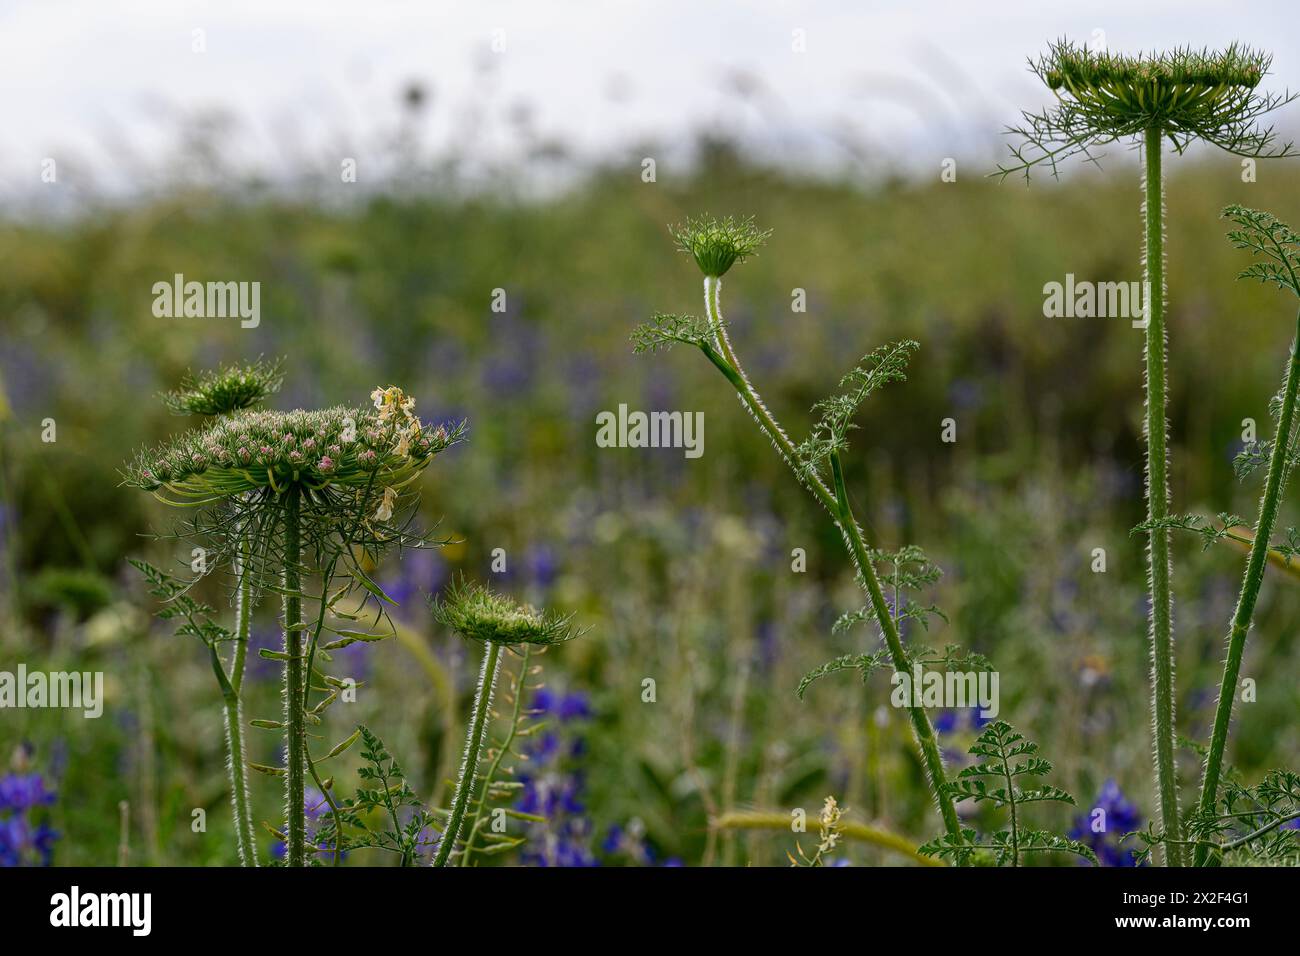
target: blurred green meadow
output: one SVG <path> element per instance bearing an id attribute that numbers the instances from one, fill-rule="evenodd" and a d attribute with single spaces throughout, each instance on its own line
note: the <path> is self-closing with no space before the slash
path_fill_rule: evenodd
<path id="1" fill-rule="evenodd" d="M 421 523 L 456 543 L 387 562 L 374 575 L 400 603 L 401 637 L 336 655 L 336 668 L 362 679 L 356 702 L 334 706 L 317 734 L 332 742 L 363 722 L 383 738 L 424 799 L 446 806 L 479 653 L 431 624 L 425 602 L 459 573 L 574 616 L 590 633 L 537 659 L 546 690 L 528 700 L 548 721 L 514 769 L 526 801 L 549 822 L 527 824 L 523 848 L 482 862 L 567 865 L 786 864 L 786 853 L 817 844 L 815 818 L 827 794 L 864 822 L 918 844 L 939 832 L 904 714 L 889 705 L 889 677 L 839 673 L 795 698 L 800 676 L 830 657 L 875 648 L 866 628 L 832 636 L 831 623 L 860 602 L 834 528 L 773 454 L 713 368 L 691 349 L 634 357 L 627 335 L 653 312 L 701 312 L 700 279 L 665 227 L 696 213 L 752 215 L 774 235 L 759 255 L 726 276 L 727 315 L 752 377 L 796 440 L 813 422 L 809 409 L 863 353 L 904 336 L 922 343 L 908 380 L 872 397 L 847 456 L 855 502 L 875 546 L 921 545 L 946 573 L 929 597 L 950 619 L 908 640 L 960 644 L 990 657 L 1000 672 L 1001 716 L 1040 744 L 1080 807 L 1044 810 L 1041 824 L 1066 832 L 1114 780 L 1137 827 L 1152 814 L 1143 538 L 1128 533 L 1142 518 L 1141 335 L 1125 318 L 1044 318 L 1045 282 L 1139 280 L 1139 181 L 1132 159 L 1115 150 L 1101 173 L 1073 166 L 1060 180 L 990 182 L 981 163 L 962 162 L 954 184 L 893 178 L 813 179 L 748 162 L 724 142 L 702 142 L 697 164 L 642 183 L 638 158 L 591 169 L 570 186 L 540 198 L 501 188 L 457 189 L 443 170 L 422 168 L 357 197 L 323 175 L 292 195 L 253 184 L 171 187 L 55 220 L 10 219 L 0 224 L 0 548 L 0 669 L 103 671 L 107 698 L 102 718 L 53 709 L 0 712 L 0 773 L 39 773 L 56 796 L 33 815 L 58 834 L 44 848 L 56 864 L 236 864 L 217 690 L 200 644 L 174 636 L 125 558 L 188 564 L 188 547 L 163 537 L 178 515 L 119 481 L 119 468 L 139 448 L 199 423 L 169 415 L 156 398 L 187 371 L 263 356 L 286 361 L 277 409 L 363 403 L 375 385 L 401 385 L 426 421 L 469 420 L 469 441 L 438 457 L 421 479 Z M 1246 417 L 1271 435 L 1267 409 L 1289 346 L 1293 307 L 1271 290 L 1233 280 L 1246 260 L 1225 241 L 1219 209 L 1234 201 L 1300 221 L 1291 163 L 1260 164 L 1258 182 L 1243 183 L 1236 159 L 1172 158 L 1168 188 L 1172 494 L 1176 512 L 1254 514 L 1259 488 L 1232 475 Z M 1248 780 L 1299 755 L 1300 578 L 1270 568 L 1242 674 L 1258 681 L 1258 700 L 1238 709 L 1229 758 Z M 1178 729 L 1194 742 L 1208 737 L 1225 633 L 1245 555 L 1175 536 Z M 619 407 L 704 412 L 704 451 L 597 448 L 596 414 Z M 261 321 L 154 317 L 151 286 L 178 273 L 192 280 L 261 281 Z M 278 715 L 278 664 L 255 660 L 245 688 L 248 718 Z M 805 809 L 810 830 L 711 827 L 730 813 L 790 814 Z M 968 713 L 937 716 L 942 747 L 957 764 L 974 736 Z M 833 854 L 850 864 L 911 863 L 910 856 L 849 838 Z M 279 781 L 253 775 L 255 819 L 279 826 Z M 276 601 L 262 601 L 254 623 L 255 646 L 278 647 Z M 250 729 L 251 760 L 278 764 L 277 735 Z M 1179 753 L 1187 803 L 1199 777 L 1199 759 L 1190 748 Z M 351 753 L 331 768 L 344 793 L 356 785 Z M 259 858 L 271 862 L 276 838 L 259 829 Z M 940 441 L 942 419 L 956 419 L 957 442 Z M 807 572 L 792 572 L 792 549 L 806 549 Z M 224 611 L 230 597 L 214 584 L 205 596 Z M 806 290 L 807 312 L 791 311 L 793 290 Z M 387 862 L 358 851 L 347 865 Z M 1286 501 L 1280 527 L 1300 523 Z"/>

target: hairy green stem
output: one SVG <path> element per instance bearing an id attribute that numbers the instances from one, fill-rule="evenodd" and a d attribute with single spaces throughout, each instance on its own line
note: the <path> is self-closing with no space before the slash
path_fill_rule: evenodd
<path id="1" fill-rule="evenodd" d="M 1145 289 L 1147 296 L 1145 351 L 1146 375 L 1147 503 L 1151 528 L 1149 542 L 1149 575 L 1152 705 L 1156 789 L 1163 832 L 1171 842 L 1166 844 L 1166 865 L 1179 866 L 1184 864 L 1175 761 L 1174 650 L 1172 628 L 1171 560 L 1169 547 L 1170 529 L 1159 526 L 1169 514 L 1166 402 L 1166 338 L 1164 317 L 1164 220 L 1161 151 L 1162 128 L 1154 124 L 1145 131 L 1144 165 Z"/>
<path id="2" fill-rule="evenodd" d="M 864 583 L 889 651 L 894 670 L 899 673 L 908 673 L 911 665 L 900 638 L 892 613 L 885 600 L 879 581 L 848 499 L 839 452 L 834 450 L 831 455 L 832 473 L 839 515 L 838 522 Z M 961 826 L 951 797 L 946 790 L 947 781 L 940 752 L 931 722 L 922 705 L 908 704 L 909 716 L 925 766 L 929 782 L 948 834 L 958 841 L 962 840 Z"/>
<path id="3" fill-rule="evenodd" d="M 1291 435 L 1300 380 L 1300 315 L 1298 313 L 1296 335 L 1292 342 L 1276 439 L 1271 452 L 1267 478 L 1244 577 L 1227 641 L 1228 648 L 1221 682 L 1212 737 L 1205 765 L 1198 809 L 1203 816 L 1210 816 L 1215 810 L 1222 765 L 1246 638 L 1250 627 L 1266 567 L 1270 539 L 1277 516 L 1279 501 L 1291 447 Z M 1194 863 L 1201 867 L 1211 861 L 1210 848 L 1199 844 L 1194 853 Z"/>
<path id="4" fill-rule="evenodd" d="M 256 844 L 248 782 L 247 755 L 242 717 L 241 691 L 251 619 L 252 589 L 251 574 L 248 567 L 247 540 L 241 537 L 239 549 L 238 584 L 236 602 L 236 626 L 229 681 L 231 694 L 223 694 L 233 812 L 241 863 L 245 866 L 257 866 Z"/>
<path id="5" fill-rule="evenodd" d="M 750 383 L 732 347 L 723 322 L 720 304 L 720 278 L 706 278 L 704 282 L 706 316 L 716 330 L 717 349 L 706 343 L 702 350 L 735 387 L 742 402 L 796 476 L 828 511 L 839 527 L 861 583 L 867 591 L 879 622 L 896 672 L 908 673 L 910 665 L 859 528 L 849 505 L 838 455 L 832 455 L 832 468 L 837 490 L 833 495 L 818 476 L 804 471 L 800 466 L 793 444 Z M 963 841 L 960 823 L 951 797 L 946 791 L 947 780 L 932 724 L 923 707 L 914 704 L 908 708 L 913 729 L 924 763 L 932 792 L 949 836 L 959 843 Z"/>
<path id="6" fill-rule="evenodd" d="M 287 826 L 287 841 L 286 863 L 290 866 L 305 866 L 305 790 L 304 777 L 306 741 L 305 732 L 305 689 L 302 637 L 300 509 L 300 489 L 295 481 L 284 493 L 284 566 L 283 570 L 284 602 L 284 652 L 286 656 L 284 690 L 284 720 L 286 739 L 286 762 L 285 791 Z"/>
<path id="7" fill-rule="evenodd" d="M 487 648 L 476 694 L 474 712 L 467 735 L 465 754 L 447 825 L 441 837 L 438 853 L 433 865 L 437 867 L 445 867 L 459 835 L 467 805 L 474 787 L 479 753 L 486 730 L 487 716 L 490 710 L 492 694 L 498 665 L 500 646 L 494 642 L 489 642 Z"/>
<path id="8" fill-rule="evenodd" d="M 485 785 L 477 800 L 474 814 L 468 826 L 465 847 L 460 863 L 461 866 L 468 866 L 471 859 L 490 795 L 489 791 L 491 782 L 495 779 L 505 757 L 513 745 L 519 730 L 520 717 L 523 712 L 523 702 L 525 691 L 525 681 L 528 676 L 532 645 L 525 644 L 522 651 L 518 682 L 515 689 L 513 709 L 511 715 L 509 729 L 484 777 Z"/>

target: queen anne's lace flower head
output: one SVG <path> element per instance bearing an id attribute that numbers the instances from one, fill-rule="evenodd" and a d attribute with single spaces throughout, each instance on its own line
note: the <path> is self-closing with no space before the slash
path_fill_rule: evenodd
<path id="1" fill-rule="evenodd" d="M 464 425 L 426 429 L 414 412 L 414 402 L 392 387 L 385 405 L 377 409 L 338 407 L 316 411 L 243 411 L 223 418 L 204 429 L 188 432 L 156 448 L 141 452 L 127 470 L 125 484 L 192 502 L 217 499 L 266 488 L 278 491 L 295 482 L 312 489 L 328 486 L 394 489 L 406 483 L 427 465 L 433 455 L 463 438 Z"/>
<path id="2" fill-rule="evenodd" d="M 1041 112 L 1024 112 L 1024 125 L 1007 131 L 1024 142 L 1011 148 L 1015 162 L 999 167 L 1000 176 L 1018 172 L 1028 176 L 1031 167 L 1044 164 L 1055 173 L 1058 162 L 1077 153 L 1095 161 L 1094 150 L 1112 142 L 1134 140 L 1153 127 L 1180 152 L 1197 139 L 1241 156 L 1265 158 L 1293 155 L 1293 143 L 1277 143 L 1273 128 L 1258 125 L 1259 118 L 1294 99 L 1293 93 L 1266 94 L 1257 91 L 1271 64 L 1271 56 L 1236 44 L 1221 51 L 1178 49 L 1132 56 L 1092 50 L 1061 40 L 1051 46 L 1047 54 L 1029 65 L 1057 98 Z"/>

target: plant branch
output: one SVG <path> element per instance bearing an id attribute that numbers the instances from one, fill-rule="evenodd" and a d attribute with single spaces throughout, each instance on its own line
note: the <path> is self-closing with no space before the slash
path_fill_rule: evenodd
<path id="1" fill-rule="evenodd" d="M 1228 638 L 1228 649 L 1220 686 L 1213 732 L 1204 771 L 1198 810 L 1203 814 L 1213 813 L 1218 797 L 1218 788 L 1238 678 L 1246 640 L 1261 586 L 1269 550 L 1268 544 L 1276 518 L 1291 447 L 1290 439 L 1300 381 L 1300 315 L 1298 313 L 1296 335 L 1293 339 L 1285 380 L 1283 400 L 1279 416 L 1277 437 L 1273 445 L 1265 487 L 1246 570 Z M 1210 849 L 1198 845 L 1194 857 L 1196 866 L 1206 865 L 1210 859 Z"/>

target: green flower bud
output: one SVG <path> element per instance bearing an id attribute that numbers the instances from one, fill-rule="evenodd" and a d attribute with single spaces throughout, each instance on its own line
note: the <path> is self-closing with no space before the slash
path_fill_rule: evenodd
<path id="1" fill-rule="evenodd" d="M 272 394 L 279 390 L 283 379 L 282 362 L 266 363 L 260 360 L 247 366 L 226 366 L 197 375 L 191 372 L 185 374 L 178 389 L 161 396 L 163 403 L 176 414 L 192 414 L 210 416 L 222 416 L 260 405 Z"/>
<path id="2" fill-rule="evenodd" d="M 445 595 L 431 601 L 432 615 L 437 622 L 469 639 L 504 645 L 530 644 L 535 645 L 552 645 L 568 641 L 581 634 L 573 626 L 570 618 L 546 615 L 530 606 L 519 604 L 482 586 L 460 580 L 452 584 Z"/>
<path id="3" fill-rule="evenodd" d="M 738 222 L 731 217 L 721 220 L 710 217 L 689 219 L 682 225 L 669 227 L 669 231 L 681 251 L 691 255 L 706 277 L 717 278 L 725 274 L 733 264 L 743 261 L 755 253 L 771 234 L 770 230 L 756 229 L 752 216 Z"/>

